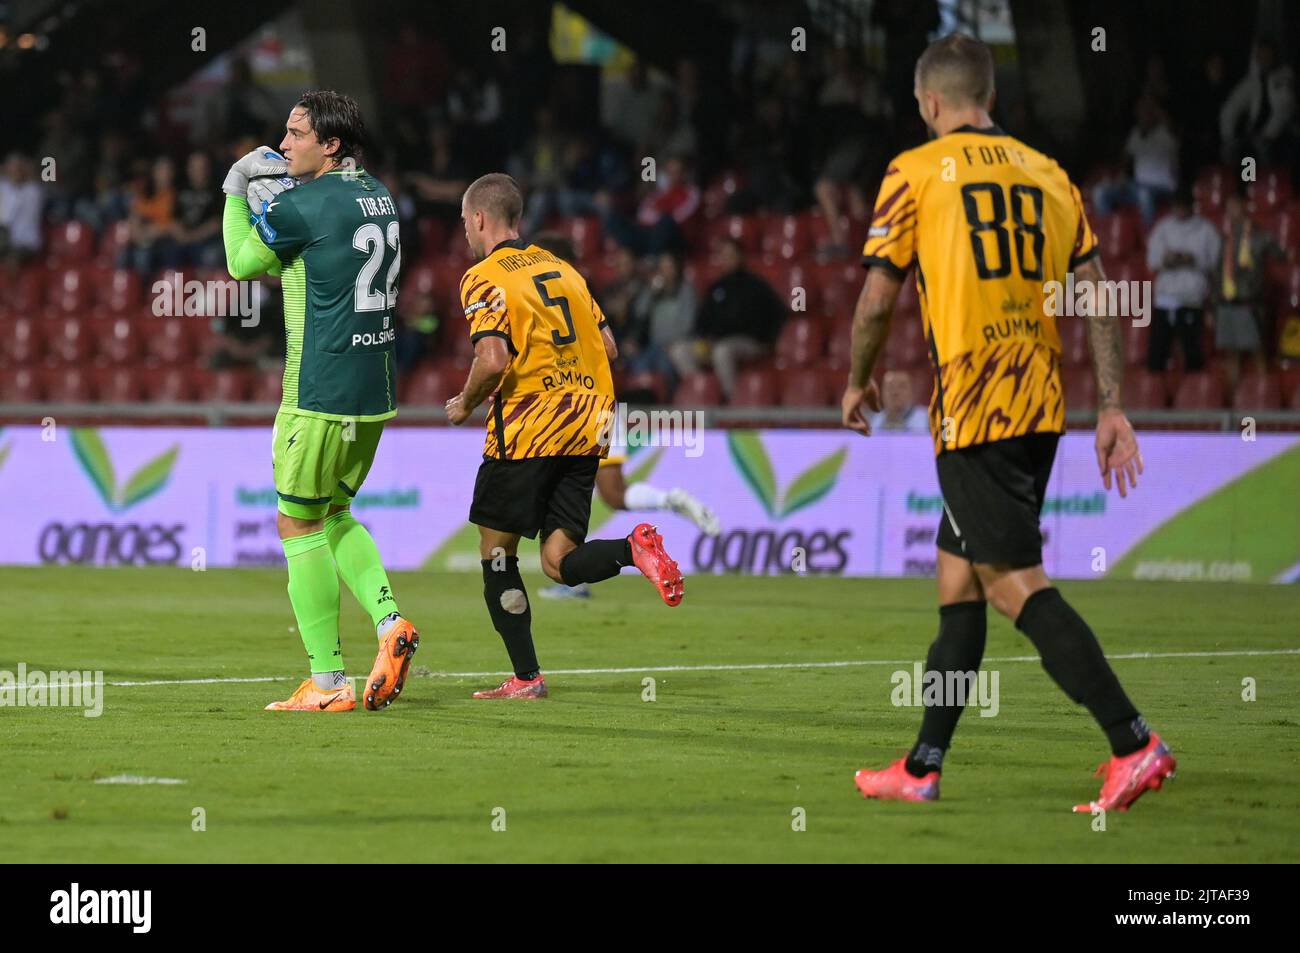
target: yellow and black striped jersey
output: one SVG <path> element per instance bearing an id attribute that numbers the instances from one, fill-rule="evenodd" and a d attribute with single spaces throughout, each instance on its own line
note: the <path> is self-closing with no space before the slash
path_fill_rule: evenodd
<path id="1" fill-rule="evenodd" d="M 569 455 L 605 457 L 608 452 L 608 432 L 615 409 L 612 375 L 601 332 L 607 322 L 582 276 L 566 261 L 522 239 L 504 241 L 466 272 L 459 288 L 472 342 L 493 334 L 505 339 L 511 358 L 488 417 L 484 457 L 512 459 Z"/>
<path id="2" fill-rule="evenodd" d="M 924 329 L 937 380 L 929 408 L 936 453 L 1031 433 L 1064 431 L 1064 408 L 1059 335 L 1055 316 L 1046 309 L 1047 282 L 1064 281 L 1068 272 L 1097 253 L 1097 240 L 1087 221 L 1078 189 L 1054 160 L 995 128 L 964 127 L 897 156 L 886 170 L 863 252 L 864 266 L 884 268 L 901 278 L 914 264 Z"/>

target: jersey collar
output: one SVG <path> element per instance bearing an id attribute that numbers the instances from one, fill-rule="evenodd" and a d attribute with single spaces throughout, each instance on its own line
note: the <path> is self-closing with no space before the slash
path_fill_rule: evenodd
<path id="1" fill-rule="evenodd" d="M 492 254 L 503 248 L 509 248 L 522 251 L 530 247 L 530 243 L 522 238 L 506 239 L 496 245 L 489 254 Z"/>
<path id="2" fill-rule="evenodd" d="M 1005 132 L 996 125 L 983 128 L 978 128 L 971 124 L 965 124 L 953 130 L 954 133 L 970 133 L 993 136 L 1006 136 Z"/>

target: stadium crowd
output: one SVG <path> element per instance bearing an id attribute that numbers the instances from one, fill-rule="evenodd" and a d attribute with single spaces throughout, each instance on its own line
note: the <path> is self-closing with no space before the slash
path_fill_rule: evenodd
<path id="1" fill-rule="evenodd" d="M 659 73 L 638 63 L 603 91 L 600 122 L 590 120 L 571 76 L 553 63 L 543 37 L 526 36 L 500 76 L 451 55 L 435 37 L 401 29 L 382 84 L 386 114 L 370 118 L 368 164 L 398 199 L 404 224 L 398 355 L 404 402 L 438 404 L 458 390 L 472 353 L 459 319 L 455 292 L 468 255 L 459 225 L 459 199 L 468 182 L 486 168 L 510 170 L 525 189 L 524 235 L 546 228 L 567 236 L 622 345 L 616 380 L 625 399 L 690 405 L 831 406 L 839 395 L 852 309 L 862 278 L 857 256 L 883 167 L 893 153 L 924 138 L 909 83 L 891 64 L 913 62 L 930 28 L 922 17 L 893 33 L 879 72 L 844 48 L 822 56 L 765 58 L 755 46 L 734 55 L 729 86 L 705 83 L 691 59 Z M 224 277 L 219 177 L 226 165 L 259 143 L 279 143 L 283 107 L 236 58 L 228 82 L 185 123 L 142 91 L 139 65 L 116 60 L 66 76 L 44 119 L 41 141 L 4 159 L 0 182 L 0 359 L 5 365 L 0 400 L 277 400 L 282 344 L 275 288 L 261 288 L 261 320 L 251 328 L 237 315 L 186 321 L 158 320 L 153 284 L 174 272 L 198 281 Z M 1079 175 L 1110 278 L 1155 281 L 1152 325 L 1127 328 L 1127 403 L 1134 408 L 1300 408 L 1300 212 L 1290 175 L 1297 153 L 1294 76 L 1267 40 L 1258 42 L 1244 77 L 1228 77 L 1222 54 L 1207 58 L 1197 96 L 1172 96 L 1163 59 L 1151 57 L 1128 131 L 1116 128 L 1114 156 Z M 923 402 L 932 374 L 910 281 L 885 354 L 895 394 Z M 1093 404 L 1083 321 L 1061 322 L 1067 402 L 1075 408 Z M 1243 185 L 1238 169 L 1243 154 L 1256 160 L 1255 181 Z M 646 182 L 644 157 L 654 158 L 654 177 Z"/>

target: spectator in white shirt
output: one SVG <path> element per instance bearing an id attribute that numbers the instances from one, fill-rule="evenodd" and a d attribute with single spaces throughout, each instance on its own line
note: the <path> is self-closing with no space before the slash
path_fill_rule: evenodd
<path id="1" fill-rule="evenodd" d="M 1220 131 L 1224 161 L 1236 166 L 1244 155 L 1252 156 L 1262 163 L 1287 161 L 1294 138 L 1294 123 L 1296 108 L 1293 72 L 1290 67 L 1276 62 L 1276 49 L 1271 41 L 1263 38 L 1257 42 L 1247 74 L 1230 93 L 1220 112 Z"/>
<path id="2" fill-rule="evenodd" d="M 1205 364 L 1201 344 L 1206 306 L 1211 288 L 1210 278 L 1219 263 L 1221 239 L 1217 229 L 1207 220 L 1194 213 L 1190 191 L 1184 189 L 1175 194 L 1171 214 L 1159 220 L 1148 239 L 1147 251 L 1148 267 L 1156 275 L 1154 289 L 1154 307 L 1147 361 L 1149 370 L 1162 372 L 1166 369 L 1173 339 L 1176 335 L 1181 342 L 1186 371 L 1200 371 Z"/>
<path id="3" fill-rule="evenodd" d="M 0 176 L 0 256 L 12 270 L 39 252 L 42 244 L 43 191 L 31 160 L 22 154 L 14 153 L 7 158 Z"/>
<path id="4" fill-rule="evenodd" d="M 1149 226 L 1154 218 L 1157 207 L 1172 196 L 1178 184 L 1178 158 L 1180 145 L 1158 103 L 1149 95 L 1143 95 L 1136 104 L 1136 123 L 1129 135 L 1125 147 L 1126 161 L 1131 163 L 1131 176 L 1101 183 L 1097 188 L 1094 198 L 1098 211 L 1105 215 L 1120 205 L 1137 203 L 1145 225 Z"/>
<path id="5" fill-rule="evenodd" d="M 890 432 L 929 433 L 928 413 L 926 408 L 916 403 L 911 376 L 906 371 L 892 370 L 885 373 L 882 383 L 881 394 L 882 411 L 869 415 L 868 420 L 872 433 Z"/>

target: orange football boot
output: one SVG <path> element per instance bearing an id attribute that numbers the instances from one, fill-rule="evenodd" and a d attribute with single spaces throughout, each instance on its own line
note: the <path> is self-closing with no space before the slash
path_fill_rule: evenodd
<path id="1" fill-rule="evenodd" d="M 341 712 L 350 711 L 355 708 L 355 694 L 351 683 L 347 682 L 340 688 L 330 691 L 321 690 L 315 686 L 313 679 L 309 677 L 301 683 L 288 700 L 269 703 L 264 710 L 271 711 L 300 711 Z"/>
<path id="2" fill-rule="evenodd" d="M 683 597 L 683 578 L 677 563 L 668 555 L 663 546 L 663 539 L 655 527 L 647 523 L 641 523 L 635 527 L 629 537 L 634 564 L 656 587 L 665 603 L 671 607 L 679 606 Z"/>
<path id="3" fill-rule="evenodd" d="M 864 797 L 884 800 L 933 801 L 939 798 L 939 772 L 933 770 L 921 778 L 916 778 L 905 769 L 906 758 L 902 758 L 880 771 L 860 770 L 855 774 L 855 783 Z"/>
<path id="4" fill-rule="evenodd" d="M 365 709 L 378 710 L 391 704 L 400 693 L 404 685 L 411 659 L 419 646 L 419 634 L 410 622 L 400 617 L 389 629 L 381 641 L 375 663 L 367 679 L 364 700 Z"/>
<path id="5" fill-rule="evenodd" d="M 531 680 L 525 680 L 513 675 L 495 689 L 485 690 L 474 692 L 472 697 L 479 699 L 499 699 L 512 698 L 531 699 L 546 698 L 548 694 L 544 676 L 540 675 L 536 678 Z"/>
<path id="6" fill-rule="evenodd" d="M 1105 777 L 1098 800 L 1074 806 L 1073 812 L 1088 813 L 1099 810 L 1126 812 L 1132 804 L 1148 790 L 1160 790 L 1164 781 L 1174 777 L 1177 764 L 1168 747 L 1158 735 L 1152 732 L 1147 745 L 1138 751 L 1123 757 L 1113 757 L 1098 767 L 1095 775 Z"/>

